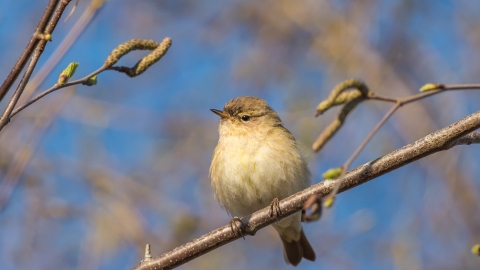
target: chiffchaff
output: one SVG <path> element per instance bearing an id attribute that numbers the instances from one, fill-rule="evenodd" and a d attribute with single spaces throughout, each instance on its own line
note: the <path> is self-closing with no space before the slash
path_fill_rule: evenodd
<path id="1" fill-rule="evenodd" d="M 299 151 L 294 136 L 284 127 L 278 115 L 263 99 L 255 97 L 239 97 L 231 100 L 224 106 L 223 111 L 212 109 L 212 111 L 221 117 L 219 128 L 219 140 L 213 154 L 210 170 L 211 183 L 216 196 L 220 203 L 231 214 L 235 216 L 246 216 L 269 205 L 276 199 L 283 199 L 310 186 L 310 173 L 306 163 Z M 303 257 L 314 262 L 315 254 L 304 234 L 301 224 L 301 213 L 299 212 L 272 225 L 279 234 L 283 244 L 285 261 L 293 265 L 298 265 Z"/>

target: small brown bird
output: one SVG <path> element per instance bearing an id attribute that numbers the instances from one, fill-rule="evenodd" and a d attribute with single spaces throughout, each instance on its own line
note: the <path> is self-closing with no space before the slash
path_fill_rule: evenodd
<path id="1" fill-rule="evenodd" d="M 295 138 L 283 125 L 277 113 L 261 98 L 244 96 L 232 99 L 224 106 L 223 111 L 212 109 L 213 112 L 221 117 L 219 128 L 219 140 L 213 154 L 210 170 L 211 183 L 216 196 L 220 203 L 231 214 L 235 216 L 246 216 L 271 204 L 274 199 L 281 200 L 293 194 L 310 186 L 310 173 L 305 161 L 299 152 Z M 285 262 L 297 266 L 303 257 L 314 262 L 315 254 L 304 233 L 301 224 L 301 213 L 299 212 L 272 225 L 279 234 L 283 244 Z"/>

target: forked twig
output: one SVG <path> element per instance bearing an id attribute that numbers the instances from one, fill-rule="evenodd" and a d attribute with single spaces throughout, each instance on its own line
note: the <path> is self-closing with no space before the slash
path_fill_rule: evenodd
<path id="1" fill-rule="evenodd" d="M 40 33 L 36 32 L 35 34 L 40 40 L 35 48 L 32 58 L 18 86 L 0 119 L 0 131 L 7 125 L 10 120 L 10 116 L 19 99 L 22 94 L 39 59 L 44 50 L 47 41 L 51 40 L 51 34 L 54 30 L 58 22 L 66 7 L 71 0 L 62 0 L 59 4 L 46 28 L 45 27 L 45 32 Z"/>
<path id="2" fill-rule="evenodd" d="M 28 100 L 37 88 L 44 80 L 51 71 L 57 64 L 77 39 L 82 32 L 89 24 L 102 6 L 103 0 L 92 0 L 88 6 L 80 16 L 70 30 L 63 39 L 50 57 L 46 61 L 42 67 L 36 73 L 31 79 L 27 85 L 25 90 L 19 102 L 23 103 Z"/>
<path id="3" fill-rule="evenodd" d="M 457 90 L 480 89 L 480 85 L 476 84 L 454 85 L 432 84 L 427 84 L 420 89 L 423 93 L 418 94 L 403 98 L 392 98 L 379 96 L 371 92 L 365 95 L 365 89 L 369 88 L 361 81 L 355 79 L 351 79 L 343 82 L 336 86 L 327 100 L 321 102 L 317 108 L 317 116 L 333 106 L 345 104 L 335 121 L 322 132 L 313 145 L 313 150 L 318 152 L 325 144 L 339 129 L 345 120 L 346 116 L 342 115 L 344 108 L 348 107 L 349 102 L 348 98 L 341 98 L 341 95 L 346 96 L 348 95 L 358 97 L 362 97 L 357 104 L 365 100 L 375 100 L 394 103 L 394 105 L 380 121 L 350 157 L 337 172 L 341 173 L 327 177 L 336 179 L 334 187 L 332 191 L 327 197 L 323 198 L 311 197 L 305 204 L 303 210 L 306 211 L 310 210 L 308 215 L 303 216 L 306 221 L 311 221 L 318 220 L 321 216 L 322 206 L 329 207 L 333 205 L 334 199 L 342 184 L 342 180 L 351 164 L 377 132 L 392 115 L 402 106 L 439 93 L 448 90 Z M 477 137 L 473 135 L 467 138 L 462 138 L 463 142 L 457 142 L 460 144 L 467 142 L 476 142 Z M 360 89 L 349 92 L 343 92 L 350 88 L 355 88 Z M 339 125 L 335 125 L 332 129 L 332 124 L 339 122 L 340 117 L 342 120 Z"/>
<path id="4" fill-rule="evenodd" d="M 31 100 L 16 109 L 10 114 L 9 120 L 21 111 L 45 96 L 53 92 L 66 87 L 79 84 L 90 85 L 90 80 L 105 70 L 115 70 L 126 73 L 128 76 L 133 77 L 137 76 L 141 74 L 152 65 L 161 59 L 171 45 L 171 39 L 167 37 L 161 43 L 157 43 L 151 40 L 132 40 L 124 43 L 115 48 L 107 58 L 104 64 L 99 69 L 80 79 L 60 84 L 58 83 L 38 95 Z M 113 66 L 122 57 L 133 50 L 152 50 L 152 52 L 143 58 L 132 68 L 124 67 L 119 67 Z"/>
<path id="5" fill-rule="evenodd" d="M 31 56 L 38 44 L 41 38 L 38 34 L 40 33 L 44 33 L 47 25 L 59 1 L 60 0 L 50 0 L 42 17 L 39 22 L 39 23 L 29 42 L 14 66 L 0 88 L 0 102 L 3 98 L 15 81 L 27 62 L 28 58 Z"/>

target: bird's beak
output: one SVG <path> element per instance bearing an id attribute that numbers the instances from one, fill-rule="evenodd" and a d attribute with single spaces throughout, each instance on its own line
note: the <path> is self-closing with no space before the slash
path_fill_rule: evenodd
<path id="1" fill-rule="evenodd" d="M 227 113 L 216 109 L 211 109 L 212 112 L 218 115 L 222 118 L 225 119 L 229 119 L 231 118 L 230 114 Z"/>

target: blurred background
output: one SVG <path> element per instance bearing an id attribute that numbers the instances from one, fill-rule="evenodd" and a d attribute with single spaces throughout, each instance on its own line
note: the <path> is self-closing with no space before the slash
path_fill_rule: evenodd
<path id="1" fill-rule="evenodd" d="M 215 1 L 171 0 L 149 1 L 111 0 L 93 9 L 90 1 L 83 0 L 67 22 L 63 22 L 73 5 L 73 0 L 64 14 L 34 73 L 35 78 L 27 90 L 39 92 L 52 86 L 68 63 L 76 61 L 80 63 L 74 78 L 81 78 L 100 67 L 111 50 L 121 43 L 134 38 L 161 40 L 170 36 L 174 44 L 163 58 L 139 77 L 131 78 L 111 70 L 100 74 L 96 87 L 77 86 L 55 92 L 20 113 L 0 134 L 0 269 L 130 269 L 141 261 L 146 243 L 151 243 L 153 255 L 157 256 L 228 223 L 230 218 L 215 200 L 208 176 L 211 155 L 218 138 L 218 117 L 210 112 L 210 108 L 221 109 L 228 100 L 237 96 L 254 95 L 266 99 L 299 141 L 310 165 L 314 183 L 321 181 L 321 174 L 329 168 L 341 166 L 392 105 L 367 101 L 357 108 L 340 131 L 318 155 L 310 151 L 312 142 L 337 113 L 335 108 L 318 118 L 313 117 L 316 106 L 337 83 L 352 77 L 363 79 L 375 93 L 392 97 L 412 96 L 425 83 L 479 83 L 480 63 L 480 1 L 421 1 L 329 1 L 247 0 Z M 297 269 L 479 269 L 480 258 L 471 254 L 470 247 L 480 241 L 480 181 L 478 145 L 459 147 L 428 157 L 339 195 L 334 208 L 327 211 L 319 222 L 303 225 L 317 255 L 317 262 L 303 261 Z M 384 126 L 354 163 L 352 168 L 374 159 L 452 123 L 480 109 L 479 91 L 456 91 L 442 94 L 404 107 Z M 252 237 L 233 242 L 184 265 L 179 269 L 293 269 L 284 263 L 280 240 L 272 228 L 265 228 Z M 2 82 L 27 44 L 49 1 L 0 1 L 0 73 Z M 80 19 L 86 24 L 85 29 L 53 69 L 42 68 L 50 57 L 57 55 L 60 42 L 79 24 Z M 122 59 L 119 64 L 131 66 L 147 53 L 135 52 Z M 0 105 L 3 111 L 16 85 Z M 43 80 L 39 74 L 42 70 L 48 75 Z"/>

